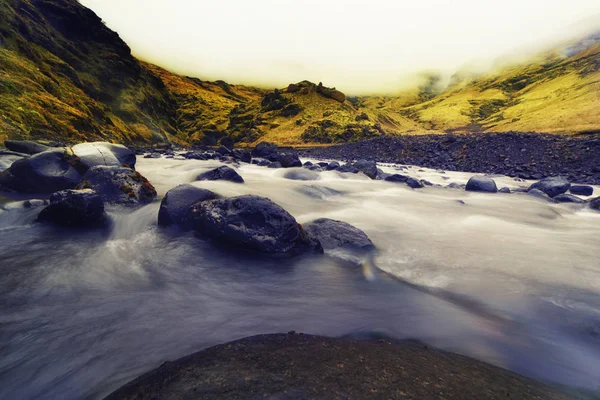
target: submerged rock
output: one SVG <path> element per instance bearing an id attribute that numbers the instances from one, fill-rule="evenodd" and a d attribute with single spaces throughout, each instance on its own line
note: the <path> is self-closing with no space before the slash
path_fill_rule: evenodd
<path id="1" fill-rule="evenodd" d="M 296 221 L 288 212 L 267 198 L 249 195 L 225 199 L 209 200 L 195 205 L 192 209 L 195 229 L 202 235 L 218 242 L 231 245 L 241 249 L 252 250 L 271 255 L 294 255 L 311 250 L 322 251 L 321 246 L 309 238 Z"/>
<path id="2" fill-rule="evenodd" d="M 317 172 L 310 170 L 302 169 L 298 168 L 296 169 L 292 169 L 285 172 L 284 178 L 292 180 L 297 180 L 310 181 L 319 180 L 321 175 Z"/>
<path id="3" fill-rule="evenodd" d="M 576 195 L 585 196 L 589 196 L 593 195 L 594 190 L 593 187 L 585 185 L 572 185 L 569 190 L 570 193 Z"/>
<path id="4" fill-rule="evenodd" d="M 220 196 L 207 189 L 199 188 L 190 184 L 182 184 L 168 191 L 161 203 L 158 216 L 158 224 L 161 226 L 177 225 L 184 229 L 192 229 L 193 225 L 191 211 L 192 206 L 203 201 L 220 198 Z"/>
<path id="5" fill-rule="evenodd" d="M 565 193 L 554 197 L 554 200 L 560 203 L 573 203 L 582 204 L 586 202 L 582 199 L 574 195 Z"/>
<path id="6" fill-rule="evenodd" d="M 50 147 L 36 142 L 30 141 L 26 141 L 6 140 L 4 143 L 5 147 L 9 150 L 20 153 L 32 155 L 40 153 L 46 151 L 50 149 Z"/>
<path id="7" fill-rule="evenodd" d="M 311 237 L 319 241 L 325 250 L 330 250 L 338 248 L 344 248 L 352 250 L 374 250 L 374 245 L 365 233 L 361 230 L 345 222 L 335 220 L 326 218 L 321 218 L 303 225 L 305 232 Z"/>
<path id="8" fill-rule="evenodd" d="M 466 191 L 480 192 L 495 193 L 498 191 L 496 184 L 494 180 L 488 177 L 484 176 L 472 176 L 469 180 L 465 188 Z"/>
<path id="9" fill-rule="evenodd" d="M 596 198 L 591 200 L 590 203 L 590 207 L 591 209 L 600 211 L 600 197 L 598 197 Z"/>
<path id="10" fill-rule="evenodd" d="M 117 204 L 130 205 L 146 204 L 151 202 L 157 197 L 157 192 L 150 182 L 138 172 L 126 167 L 97 166 L 92 168 L 83 176 L 83 180 L 76 188 L 83 189 L 89 188 L 94 190 L 100 194 L 104 202 Z"/>
<path id="11" fill-rule="evenodd" d="M 399 183 L 406 183 L 409 178 L 409 177 L 404 175 L 398 174 L 392 174 L 394 175 L 390 175 L 385 178 L 385 181 Z"/>
<path id="12" fill-rule="evenodd" d="M 102 227 L 106 225 L 108 220 L 104 208 L 104 203 L 100 195 L 92 189 L 84 189 L 82 190 L 68 190 L 60 191 L 51 195 L 50 200 L 50 205 L 41 211 L 38 217 L 38 221 L 47 222 L 51 222 L 62 226 L 73 227 Z"/>
<path id="13" fill-rule="evenodd" d="M 566 193 L 569 189 L 571 185 L 567 180 L 561 177 L 549 177 L 541 180 L 535 183 L 530 186 L 529 190 L 536 189 L 540 190 L 546 194 L 550 197 L 554 197 L 560 194 Z"/>
<path id="14" fill-rule="evenodd" d="M 334 196 L 342 195 L 343 192 L 330 188 L 323 186 L 312 185 L 308 186 L 304 186 L 297 188 L 297 191 L 310 197 L 316 198 L 323 199 Z"/>
<path id="15" fill-rule="evenodd" d="M 526 192 L 528 194 L 527 195 L 538 198 L 544 200 L 552 202 L 554 201 L 552 198 L 542 191 L 538 189 L 531 189 Z"/>
<path id="16" fill-rule="evenodd" d="M 244 183 L 243 178 L 233 169 L 227 166 L 223 166 L 203 173 L 197 176 L 196 179 L 197 181 L 201 181 L 210 180 L 208 181 L 223 180 L 238 183 Z"/>

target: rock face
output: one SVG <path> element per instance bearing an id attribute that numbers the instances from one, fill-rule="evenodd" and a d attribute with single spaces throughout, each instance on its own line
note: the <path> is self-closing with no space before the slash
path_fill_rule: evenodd
<path id="1" fill-rule="evenodd" d="M 593 187 L 589 186 L 584 186 L 572 185 L 569 190 L 571 194 L 583 196 L 590 196 L 592 195 L 594 191 Z"/>
<path id="2" fill-rule="evenodd" d="M 91 189 L 85 189 L 83 190 L 65 190 L 52 194 L 50 198 L 50 205 L 43 210 L 38 217 L 38 221 L 47 222 L 51 222 L 62 226 L 73 227 L 102 227 L 106 225 L 108 220 L 104 208 L 104 204 L 100 195 Z"/>
<path id="3" fill-rule="evenodd" d="M 146 204 L 152 202 L 157 195 L 156 190 L 148 180 L 139 173 L 129 168 L 123 167 L 96 166 L 90 169 L 83 177 L 82 181 L 77 188 L 82 189 L 90 188 L 99 193 L 103 200 L 107 203 L 130 205 Z"/>
<path id="4" fill-rule="evenodd" d="M 227 166 L 222 166 L 213 170 L 205 172 L 197 176 L 195 180 L 203 181 L 210 180 L 208 181 L 223 180 L 238 183 L 244 183 L 243 178 L 233 169 Z"/>
<path id="5" fill-rule="evenodd" d="M 369 178 L 374 179 L 377 177 L 378 170 L 377 169 L 377 165 L 375 161 L 360 160 L 355 163 L 354 162 L 354 167 L 369 177 Z"/>
<path id="6" fill-rule="evenodd" d="M 73 146 L 69 149 L 73 155 L 77 157 L 81 163 L 89 169 L 95 166 L 124 166 L 134 169 L 136 162 L 136 156 L 133 151 L 122 145 L 103 142 L 92 142 L 88 143 L 83 143 Z"/>
<path id="7" fill-rule="evenodd" d="M 483 192 L 492 193 L 496 193 L 498 190 L 496 184 L 494 180 L 488 177 L 484 176 L 473 176 L 468 182 L 465 188 L 466 191 Z"/>
<path id="8" fill-rule="evenodd" d="M 199 188 L 190 184 L 182 184 L 168 191 L 161 203 L 158 216 L 158 224 L 161 226 L 177 225 L 184 229 L 193 229 L 191 211 L 192 206 L 203 201 L 216 199 L 220 197 L 216 194 L 206 189 Z"/>
<path id="9" fill-rule="evenodd" d="M 20 153 L 33 155 L 39 153 L 46 151 L 50 149 L 49 147 L 35 142 L 29 141 L 16 141 L 8 140 L 4 142 L 5 146 L 8 150 L 14 151 Z"/>
<path id="10" fill-rule="evenodd" d="M 245 249 L 272 255 L 293 255 L 310 250 L 321 249 L 320 245 L 311 240 L 302 229 L 293 216 L 269 199 L 250 195 L 231 198 L 205 201 L 194 206 L 192 212 L 195 228 L 200 234 L 213 240 Z"/>
<path id="11" fill-rule="evenodd" d="M 75 168 L 71 160 L 67 158 L 63 149 L 45 151 L 26 158 L 15 161 L 8 170 L 3 171 L 0 175 L 0 187 L 10 190 L 26 193 L 53 193 L 57 191 L 68 189 L 73 189 L 79 182 L 81 178 L 81 171 Z"/>
<path id="12" fill-rule="evenodd" d="M 566 193 L 569 189 L 571 185 L 567 180 L 561 177 L 549 177 L 551 178 L 546 178 L 539 181 L 530 186 L 529 190 L 536 189 L 540 190 L 546 194 L 550 197 L 554 197 L 560 194 Z"/>
<path id="13" fill-rule="evenodd" d="M 284 178 L 292 180 L 312 181 L 320 179 L 320 174 L 314 171 L 303 169 L 297 168 L 299 169 L 292 169 L 285 172 Z"/>
<path id="14" fill-rule="evenodd" d="M 346 248 L 352 250 L 370 250 L 374 249 L 373 243 L 363 231 L 345 222 L 325 218 L 321 218 L 303 225 L 305 232 L 311 237 L 319 241 L 325 250 L 330 250 L 338 248 Z"/>

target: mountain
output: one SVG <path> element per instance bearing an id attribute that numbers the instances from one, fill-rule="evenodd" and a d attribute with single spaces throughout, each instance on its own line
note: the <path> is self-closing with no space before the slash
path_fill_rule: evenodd
<path id="1" fill-rule="evenodd" d="M 224 135 L 248 144 L 264 140 L 290 145 L 339 143 L 384 135 L 408 134 L 525 131 L 572 134 L 600 131 L 600 34 L 591 35 L 542 54 L 526 63 L 516 64 L 486 75 L 456 74 L 447 87 L 442 86 L 440 77 L 435 74 L 425 75 L 422 84 L 408 91 L 388 96 L 349 97 L 337 89 L 306 81 L 291 84 L 287 87 L 271 90 L 227 83 L 223 81 L 209 82 L 172 73 L 162 68 L 136 59 L 118 34 L 107 28 L 96 14 L 74 0 L 0 0 L 0 139 L 11 138 L 49 139 L 73 142 L 98 139 L 124 143 L 149 144 L 160 142 L 215 145 Z"/>

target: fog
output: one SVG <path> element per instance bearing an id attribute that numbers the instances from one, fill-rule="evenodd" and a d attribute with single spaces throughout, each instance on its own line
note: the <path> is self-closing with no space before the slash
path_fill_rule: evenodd
<path id="1" fill-rule="evenodd" d="M 467 66 L 484 70 L 496 64 L 499 57 L 526 52 L 535 52 L 600 25 L 600 3 L 596 0 L 509 0 L 501 2 L 486 2 L 471 0 L 374 0 L 370 1 L 344 0 L 256 0 L 251 2 L 240 0 L 205 1 L 179 0 L 82 0 L 83 4 L 91 8 L 130 45 L 136 56 L 179 73 L 212 80 L 222 79 L 232 83 L 242 83 L 270 87 L 284 87 L 289 83 L 306 79 L 332 86 L 352 94 L 392 92 L 407 86 L 420 71 L 438 71 L 447 74 Z"/>

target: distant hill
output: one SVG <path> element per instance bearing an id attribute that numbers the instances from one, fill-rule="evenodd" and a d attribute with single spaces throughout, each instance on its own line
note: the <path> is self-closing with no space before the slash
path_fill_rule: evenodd
<path id="1" fill-rule="evenodd" d="M 0 138 L 40 138 L 71 141 L 100 139 L 128 143 L 173 142 L 183 144 L 215 144 L 225 135 L 239 142 L 251 143 L 266 140 L 288 145 L 338 143 L 385 135 L 411 134 L 522 131 L 573 134 L 600 131 L 600 34 L 592 35 L 543 54 L 525 64 L 514 65 L 487 76 L 456 75 L 447 88 L 440 87 L 438 76 L 430 74 L 419 87 L 391 96 L 349 97 L 336 89 L 305 81 L 291 84 L 286 88 L 268 90 L 218 81 L 212 82 L 176 75 L 157 66 L 139 61 L 132 56 L 129 47 L 91 11 L 74 0 L 0 0 Z"/>

